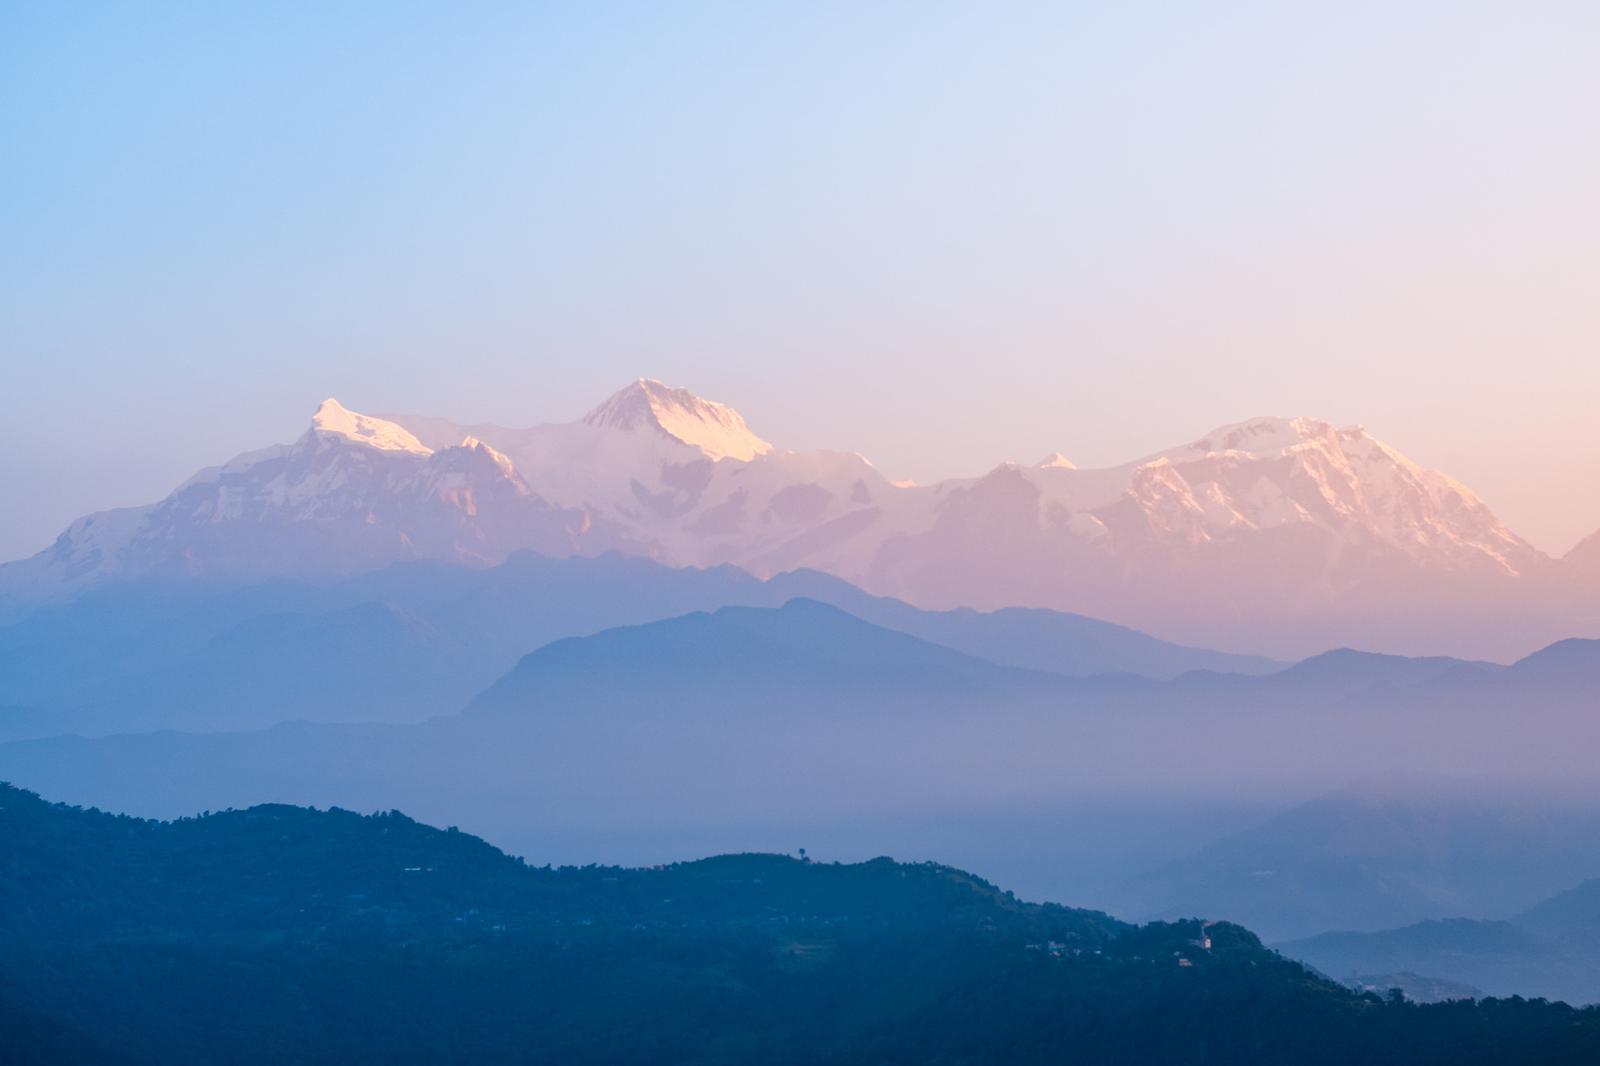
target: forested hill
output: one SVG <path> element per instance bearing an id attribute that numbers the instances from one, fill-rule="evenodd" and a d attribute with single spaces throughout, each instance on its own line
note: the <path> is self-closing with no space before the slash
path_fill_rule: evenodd
<path id="1" fill-rule="evenodd" d="M 1023 902 L 971 875 L 933 864 L 828 864 L 770 855 L 734 855 L 652 869 L 530 867 L 461 832 L 429 828 L 396 813 L 373 816 L 272 805 L 161 824 L 50 804 L 29 793 L 0 785 L 0 1062 L 148 1062 L 553 1061 L 642 1062 L 1105 1062 L 1109 1063 L 1592 1062 L 1600 1057 L 1600 1013 L 1521 999 L 1420 1007 L 1354 995 L 1269 952 L 1245 929 L 1194 921 L 1134 927 L 1094 912 Z"/>

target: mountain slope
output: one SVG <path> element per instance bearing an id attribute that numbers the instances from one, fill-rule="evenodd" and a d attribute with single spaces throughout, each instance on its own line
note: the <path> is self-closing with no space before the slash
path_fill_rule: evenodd
<path id="1" fill-rule="evenodd" d="M 1581 878 L 1600 874 L 1600 813 L 1592 804 L 1530 793 L 1498 792 L 1407 775 L 1390 775 L 1325 795 L 1130 881 L 1104 898 L 1125 913 L 1142 917 L 1205 913 L 1250 923 L 1274 941 L 1302 937 L 1332 928 L 1370 931 L 1424 920 L 1512 912 Z M 1477 980 L 1418 962 L 1373 958 L 1353 968 L 1360 973 L 1407 969 L 1432 976 L 1459 978 L 1488 989 Z M 1329 972 L 1344 977 L 1352 967 Z"/>
<path id="2" fill-rule="evenodd" d="M 993 679 L 998 683 L 1051 683 L 1049 679 L 1006 668 L 901 632 L 869 623 L 833 606 L 796 597 L 776 609 L 732 606 L 634 627 L 615 628 L 588 638 L 559 640 L 530 654 L 485 699 L 529 675 L 558 673 L 587 681 L 607 672 L 665 682 L 694 684 L 696 674 L 716 674 L 771 683 L 808 674 L 825 683 L 892 674 L 891 683 L 943 684 L 955 678 Z M 683 669 L 691 660 L 697 665 L 693 671 Z"/>
<path id="3" fill-rule="evenodd" d="M 257 727 L 286 719 L 412 721 L 457 710 L 514 665 L 521 655 L 551 640 L 738 602 L 761 602 L 762 585 L 741 571 L 676 569 L 627 555 L 551 559 L 519 552 L 491 569 L 436 563 L 406 563 L 359 576 L 324 582 L 271 582 L 235 587 L 206 581 L 157 581 L 108 587 L 0 630 L 0 658 L 12 699 L 36 710 L 24 720 L 0 723 L 0 736 L 17 737 L 66 732 L 97 733 L 160 728 L 220 729 Z"/>
<path id="4" fill-rule="evenodd" d="M 699 450 L 711 461 L 728 458 L 748 461 L 771 450 L 771 445 L 753 434 L 738 413 L 725 405 L 704 400 L 681 388 L 669 388 L 657 380 L 641 378 L 594 409 L 583 420 L 585 425 L 600 429 L 617 429 L 625 432 L 654 431 Z"/>
<path id="5" fill-rule="evenodd" d="M 522 475 L 552 501 L 594 513 L 623 528 L 651 553 L 681 566 L 732 563 L 764 576 L 799 564 L 855 551 L 862 537 L 869 538 L 908 502 L 862 456 L 832 452 L 799 453 L 775 448 L 752 432 L 733 409 L 650 379 L 638 379 L 601 403 L 578 422 L 515 429 L 492 425 L 466 425 L 435 418 L 399 415 L 392 418 L 428 443 L 441 443 L 470 433 L 507 454 Z"/>
<path id="6" fill-rule="evenodd" d="M 1442 1009 L 1407 1007 L 1355 995 L 1277 957 L 1241 928 L 1192 922 L 1133 927 L 1094 912 L 1021 902 L 978 878 L 937 864 L 816 864 L 773 855 L 735 855 L 653 869 L 528 867 L 457 831 L 440 832 L 404 817 L 270 806 L 157 824 L 49 805 L 0 785 L 0 837 L 7 876 L 0 879 L 0 985 L 28 1015 L 116 1049 L 120 1062 L 444 1061 L 1040 1061 L 1069 1051 L 1089 1061 L 1195 1062 L 1194 1033 L 1206 1031 L 1205 1057 L 1240 1063 L 1582 1061 L 1600 1048 L 1600 1015 L 1523 1002 Z M 13 1060 L 61 1045 L 36 1027 L 0 1030 L 0 1051 Z"/>
<path id="7" fill-rule="evenodd" d="M 1474 683 L 1489 696 L 1463 698 L 1458 667 L 1399 684 L 1388 661 L 1365 684 L 1288 671 L 1262 677 L 1191 673 L 1166 681 L 1115 674 L 1075 678 L 996 665 L 812 602 L 777 608 L 729 607 L 557 641 L 525 656 L 467 711 L 406 725 L 299 723 L 250 732 L 129 734 L 0 743 L 0 778 L 113 810 L 168 816 L 201 807 L 289 801 L 367 810 L 402 806 L 440 824 L 473 824 L 498 844 L 565 857 L 656 863 L 671 855 L 827 843 L 843 851 L 893 845 L 983 865 L 1034 891 L 1061 891 L 1137 917 L 1245 917 L 1277 939 L 1335 929 L 1379 929 L 1430 918 L 1513 912 L 1599 871 L 1600 833 L 1590 753 L 1600 740 L 1591 700 L 1600 676 L 1555 687 L 1507 668 Z M 481 590 L 459 600 L 461 619 L 491 617 L 477 606 L 496 593 L 537 606 L 542 598 L 480 570 Z M 683 573 L 632 559 L 611 562 L 658 576 L 657 604 L 695 592 Z M 1366 786 L 1272 819 L 1286 807 L 1375 771 L 1392 771 L 1400 784 Z M 1472 774 L 1474 790 L 1414 784 L 1417 772 Z M 448 609 L 401 633 L 454 633 Z M 579 562 L 529 559 L 527 565 L 575 575 Z M 423 581 L 414 602 L 454 590 Z M 560 620 L 535 610 L 522 616 L 531 626 Z M 272 676 L 239 669 L 241 684 Z"/>
<path id="8" fill-rule="evenodd" d="M 1600 587 L 1600 531 L 1596 531 L 1573 548 L 1562 559 L 1564 576 L 1581 584 L 1589 589 Z"/>
<path id="9" fill-rule="evenodd" d="M 386 605 L 371 602 L 314 615 L 287 612 L 264 614 L 227 627 L 175 663 L 87 684 L 52 710 L 49 732 L 102 733 L 154 728 L 206 730 L 257 728 L 292 718 L 326 721 L 415 721 L 461 702 L 460 653 L 450 635 L 433 631 L 426 621 Z"/>
<path id="10" fill-rule="evenodd" d="M 1466 661 L 1444 656 L 1408 657 L 1364 652 L 1343 647 L 1294 663 L 1277 676 L 1280 683 L 1331 686 L 1350 691 L 1359 691 L 1383 685 L 1414 685 L 1445 678 L 1468 675 L 1475 681 L 1497 674 L 1503 668 L 1491 663 Z"/>
<path id="11" fill-rule="evenodd" d="M 1356 427 L 1341 429 L 1309 419 L 1258 419 L 1215 431 L 1192 444 L 1104 470 L 1006 465 L 976 480 L 941 483 L 924 528 L 903 530 L 856 570 L 835 569 L 864 587 L 928 606 L 1043 606 L 1106 618 L 1181 639 L 1304 653 L 1337 644 L 1378 644 L 1409 653 L 1455 647 L 1470 652 L 1506 648 L 1513 629 L 1492 613 L 1540 596 L 1538 578 L 1552 564 L 1504 527 L 1474 495 L 1442 474 L 1423 470 Z M 1569 634 L 1548 618 L 1538 633 L 1549 639 Z M 1423 617 L 1435 638 L 1418 640 Z"/>
<path id="12" fill-rule="evenodd" d="M 494 563 L 520 547 L 560 554 L 622 549 L 678 565 L 737 565 L 763 578 L 803 567 L 836 575 L 869 591 L 931 609 L 1034 607 L 1100 617 L 1192 644 L 1228 644 L 1296 658 L 1337 644 L 1508 658 L 1563 636 L 1600 632 L 1600 619 L 1564 578 L 1583 569 L 1584 550 L 1558 565 L 1515 536 L 1470 491 L 1444 474 L 1422 468 L 1363 430 L 1301 418 L 1262 418 L 1221 428 L 1193 442 L 1106 469 L 1081 469 L 1056 457 L 1031 468 L 1006 463 L 983 476 L 918 485 L 887 480 L 860 454 L 786 451 L 757 436 L 733 408 L 641 378 L 573 422 L 516 428 L 407 415 L 372 417 L 327 401 L 300 442 L 248 454 L 199 475 L 159 504 L 81 518 L 39 556 L 0 567 L 0 611 L 9 617 L 104 581 L 171 573 L 248 577 L 351 573 L 410 558 Z"/>
<path id="13" fill-rule="evenodd" d="M 1366 933 L 1332 932 L 1278 946 L 1287 956 L 1304 961 L 1334 976 L 1379 968 L 1405 968 L 1469 983 L 1491 995 L 1541 996 L 1579 1004 L 1600 1003 L 1600 880 L 1589 880 L 1508 920 L 1491 921 L 1463 919 L 1435 920 L 1397 929 Z"/>
<path id="14" fill-rule="evenodd" d="M 1329 933 L 1276 945 L 1288 957 L 1301 961 L 1337 978 L 1389 968 L 1414 972 L 1469 985 L 1487 995 L 1541 997 L 1581 1005 L 1600 1002 L 1600 969 L 1589 952 L 1573 950 L 1560 941 L 1543 938 L 1515 922 L 1460 919 L 1433 920 L 1394 930 L 1364 933 Z"/>
<path id="15" fill-rule="evenodd" d="M 767 584 L 782 597 L 804 597 L 829 603 L 865 620 L 973 654 L 999 664 L 1076 676 L 1123 673 L 1155 678 L 1172 678 L 1193 670 L 1262 675 L 1283 669 L 1283 663 L 1261 657 L 1238 655 L 1172 644 L 1133 629 L 1082 616 L 1040 609 L 1009 608 L 988 612 L 970 610 L 924 611 L 896 599 L 873 596 L 837 578 L 816 571 L 802 570 L 775 575 Z"/>
<path id="16" fill-rule="evenodd" d="M 1243 913 L 1276 937 L 1521 907 L 1593 873 L 1594 820 L 1545 811 L 1561 788 L 1589 796 L 1596 728 L 1590 687 L 1503 681 L 1514 669 L 1488 675 L 1493 698 L 1463 699 L 1456 670 L 1398 685 L 1388 665 L 1364 685 L 1287 672 L 1260 677 L 1189 672 L 1168 682 L 1119 674 L 1077 678 L 1001 666 L 801 600 L 780 608 L 726 608 L 556 641 L 524 657 L 465 712 L 402 727 L 309 724 L 245 733 L 127 735 L 0 744 L 0 776 L 109 808 L 168 815 L 198 806 L 283 800 L 369 809 L 402 804 L 436 821 L 476 823 L 496 841 L 616 842 L 614 855 L 656 859 L 663 839 L 716 850 L 786 839 L 799 828 L 840 840 L 858 826 L 901 820 L 895 839 L 920 839 L 933 824 L 960 831 L 997 869 L 1078 877 L 1109 864 L 1101 883 L 1242 828 L 1241 809 L 1256 818 L 1374 771 L 1477 774 L 1485 796 L 1375 791 L 1316 806 L 1103 897 L 1133 914 Z M 1116 840 L 1161 842 L 1158 850 L 1116 849 Z M 1046 843 L 1067 824 L 1088 839 Z"/>
<path id="17" fill-rule="evenodd" d="M 672 568 L 635 556 L 545 558 L 518 552 L 496 567 L 412 562 L 357 576 L 322 582 L 276 581 L 240 586 L 194 579 L 136 581 L 89 591 L 76 600 L 0 629 L 0 668 L 16 710 L 0 716 L 0 740 L 74 732 L 88 735 L 159 728 L 212 729 L 254 728 L 291 718 L 318 721 L 412 721 L 457 710 L 513 667 L 521 656 L 553 640 L 728 606 L 778 606 L 805 593 L 887 627 L 1002 664 L 1071 675 L 1124 672 L 1163 678 L 1199 667 L 1255 673 L 1278 664 L 1169 644 L 1107 623 L 1042 611 L 930 614 L 815 573 L 783 575 L 764 583 L 732 567 L 704 570 Z"/>
<path id="18" fill-rule="evenodd" d="M 160 577 L 198 577 L 249 581 L 271 576 L 314 577 L 364 572 L 405 559 L 435 559 L 486 564 L 502 561 L 512 551 L 530 549 L 553 554 L 591 553 L 621 546 L 626 540 L 580 509 L 554 506 L 533 490 L 497 451 L 470 437 L 438 450 L 424 445 L 399 425 L 349 412 L 330 399 L 317 409 L 311 428 L 294 444 L 242 455 L 223 466 L 201 471 L 159 504 L 87 517 L 73 524 L 50 548 L 29 559 L 0 567 L 0 600 L 17 613 L 30 604 L 56 601 L 107 581 Z"/>
<path id="19" fill-rule="evenodd" d="M 123 735 L 88 742 L 71 738 L 0 745 L 0 764 L 22 781 L 77 779 L 75 794 L 118 808 L 168 813 L 207 801 L 240 805 L 278 797 L 364 808 L 400 802 L 451 822 L 472 814 L 486 829 L 527 828 L 527 804 L 551 804 L 544 825 L 628 824 L 646 815 L 692 822 L 803 811 L 811 814 L 945 803 L 993 788 L 1018 730 L 1052 729 L 1053 707 L 1068 678 L 1005 668 L 862 621 L 824 605 L 795 600 L 781 609 L 725 608 L 553 642 L 528 655 L 462 713 L 407 727 L 297 725 L 250 733 Z M 1040 775 L 1054 766 L 1041 756 L 1026 756 Z M 992 750 L 998 763 L 970 759 Z"/>

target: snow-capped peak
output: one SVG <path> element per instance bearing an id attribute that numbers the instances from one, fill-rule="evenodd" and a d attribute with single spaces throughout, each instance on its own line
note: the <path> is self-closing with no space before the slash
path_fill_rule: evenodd
<path id="1" fill-rule="evenodd" d="M 685 389 L 668 387 L 659 380 L 640 378 L 610 397 L 585 416 L 584 423 L 595 428 L 629 431 L 652 428 L 697 449 L 713 460 L 731 458 L 747 461 L 770 451 L 772 446 L 751 432 L 741 416 L 729 406 L 702 399 Z"/>
<path id="2" fill-rule="evenodd" d="M 384 451 L 398 451 L 424 456 L 432 454 L 432 450 L 423 444 L 411 433 L 396 423 L 350 411 L 332 397 L 321 403 L 312 416 L 312 432 L 335 435 Z"/>
<path id="3" fill-rule="evenodd" d="M 1077 466 L 1062 453 L 1058 451 L 1050 454 L 1036 464 L 1037 468 L 1042 469 L 1056 468 L 1061 469 L 1076 470 Z"/>
<path id="4" fill-rule="evenodd" d="M 1331 424 L 1311 418 L 1258 417 L 1243 422 L 1221 427 L 1188 445 L 1184 450 L 1191 456 L 1227 452 L 1240 452 L 1259 457 L 1280 453 L 1309 441 L 1330 441 L 1337 431 Z"/>
<path id="5" fill-rule="evenodd" d="M 509 457 L 472 435 L 468 435 L 463 438 L 458 446 L 465 449 L 481 452 L 490 458 L 500 470 L 508 476 L 514 474 L 514 466 Z"/>

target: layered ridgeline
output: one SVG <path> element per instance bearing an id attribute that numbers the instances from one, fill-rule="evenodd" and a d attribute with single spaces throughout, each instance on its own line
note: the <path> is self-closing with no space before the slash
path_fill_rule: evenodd
<path id="1" fill-rule="evenodd" d="M 1589 880 L 1507 919 L 1437 918 L 1396 929 L 1373 932 L 1333 932 L 1279 945 L 1285 954 L 1304 961 L 1333 976 L 1351 979 L 1383 972 L 1445 974 L 1483 994 L 1540 996 L 1578 1004 L 1600 1003 L 1600 966 L 1595 961 L 1600 948 L 1600 880 Z"/>
<path id="2" fill-rule="evenodd" d="M 300 722 L 241 732 L 161 732 L 33 739 L 0 745 L 0 779 L 134 814 L 172 816 L 203 807 L 285 801 L 366 809 L 400 806 L 434 822 L 472 825 L 500 845 L 566 860 L 661 861 L 674 855 L 768 847 L 799 832 L 839 854 L 892 848 L 982 867 L 1031 892 L 1063 891 L 1132 916 L 1202 913 L 1254 923 L 1275 939 L 1343 928 L 1374 930 L 1424 918 L 1511 913 L 1600 871 L 1600 819 L 1578 817 L 1570 831 L 1544 824 L 1565 793 L 1578 812 L 1597 810 L 1591 753 L 1600 738 L 1592 697 L 1600 683 L 1600 642 L 1567 641 L 1510 666 L 1335 652 L 1262 677 L 1197 671 L 1166 679 L 1121 674 L 1076 677 L 1005 663 L 864 621 L 833 606 L 796 598 L 780 608 L 729 607 L 554 641 L 529 654 L 461 711 L 407 724 Z M 1229 833 L 1376 769 L 1476 778 L 1467 795 L 1357 794 L 1226 841 Z M 1498 815 L 1475 801 L 1492 787 L 1539 801 Z M 1192 852 L 1190 857 L 1128 884 L 1130 875 Z"/>
<path id="3" fill-rule="evenodd" d="M 857 453 L 788 451 L 757 436 L 731 408 L 642 379 L 572 423 L 517 429 L 410 416 L 370 417 L 326 401 L 301 440 L 205 470 L 158 504 L 80 518 L 44 553 L 0 568 L 0 609 L 12 615 L 105 581 L 167 573 L 234 579 L 354 573 L 406 558 L 491 563 L 522 547 L 555 554 L 640 553 L 674 565 L 736 565 L 762 577 L 806 566 L 927 608 L 1043 607 L 1104 617 L 1193 643 L 1237 645 L 1276 654 L 1302 654 L 1341 644 L 1507 657 L 1593 627 L 1583 605 L 1600 578 L 1589 548 L 1562 562 L 1551 561 L 1510 531 L 1464 485 L 1417 465 L 1357 427 L 1339 428 L 1309 419 L 1259 418 L 1122 466 L 1085 471 L 1056 454 L 1034 466 L 1004 465 L 983 476 L 921 486 L 889 481 Z"/>
<path id="4" fill-rule="evenodd" d="M 1100 897 L 1119 913 L 1155 919 L 1202 912 L 1244 922 L 1270 941 L 1290 940 L 1337 929 L 1379 934 L 1387 927 L 1458 918 L 1499 918 L 1524 911 L 1575 883 L 1600 876 L 1600 805 L 1590 796 L 1541 791 L 1530 784 L 1508 789 L 1481 779 L 1470 782 L 1408 773 L 1389 773 L 1331 791 L 1136 875 Z M 1323 967 L 1339 978 L 1399 970 L 1457 979 L 1495 993 L 1551 994 L 1552 983 L 1480 982 L 1481 972 L 1430 959 L 1381 958 L 1375 954 L 1363 965 Z M 1588 989 L 1600 989 L 1600 958 L 1585 950 L 1575 969 L 1583 971 Z M 1600 934 L 1600 913 L 1591 915 L 1592 941 Z M 1322 967 L 1328 955 L 1298 955 Z"/>
<path id="5" fill-rule="evenodd" d="M 47 804 L 27 792 L 0 786 L 0 1058 L 16 1063 L 97 1062 L 561 1061 L 566 1062 L 903 1062 L 1378 1063 L 1592 1062 L 1600 1052 L 1600 1014 L 1524 999 L 1427 1007 L 1353 993 L 1277 956 L 1241 927 L 1190 921 L 1136 927 L 1095 912 L 1027 903 L 955 868 L 879 860 L 846 866 L 771 855 L 736 855 L 658 868 L 532 868 L 461 832 L 434 830 L 397 813 L 369 816 L 273 805 L 160 824 Z"/>
<path id="6" fill-rule="evenodd" d="M 0 629 L 0 675 L 7 679 L 0 714 L 0 741 L 66 733 L 94 734 L 175 728 L 216 730 L 268 725 L 285 720 L 405 722 L 456 711 L 513 668 L 522 656 L 554 640 L 731 605 L 776 607 L 798 596 L 838 606 L 865 620 L 994 662 L 1069 676 L 1120 673 L 1167 679 L 1195 670 L 1258 674 L 1283 668 L 1275 661 L 1180 646 L 1092 618 L 1041 610 L 926 612 L 813 571 L 790 572 L 763 581 L 733 567 L 673 568 L 634 555 L 552 558 L 521 552 L 490 568 L 426 562 L 402 563 L 358 576 L 326 580 L 279 580 L 236 586 L 199 579 L 114 582 Z"/>

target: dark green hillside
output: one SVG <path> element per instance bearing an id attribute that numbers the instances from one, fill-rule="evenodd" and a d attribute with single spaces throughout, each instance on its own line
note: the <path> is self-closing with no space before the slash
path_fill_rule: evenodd
<path id="1" fill-rule="evenodd" d="M 0 1022 L 0 1061 L 251 1062 L 451 1061 L 754 1062 L 1593 1062 L 1600 1053 L 1600 1014 L 1521 1000 L 1419 1007 L 1354 995 L 1277 956 L 1242 928 L 1190 921 L 1134 927 L 1093 912 L 1025 903 L 973 876 L 934 864 L 823 864 L 770 855 L 736 855 L 654 869 L 531 868 L 465 833 L 428 828 L 405 817 L 266 806 L 161 824 L 48 804 L 28 792 L 0 787 Z"/>

